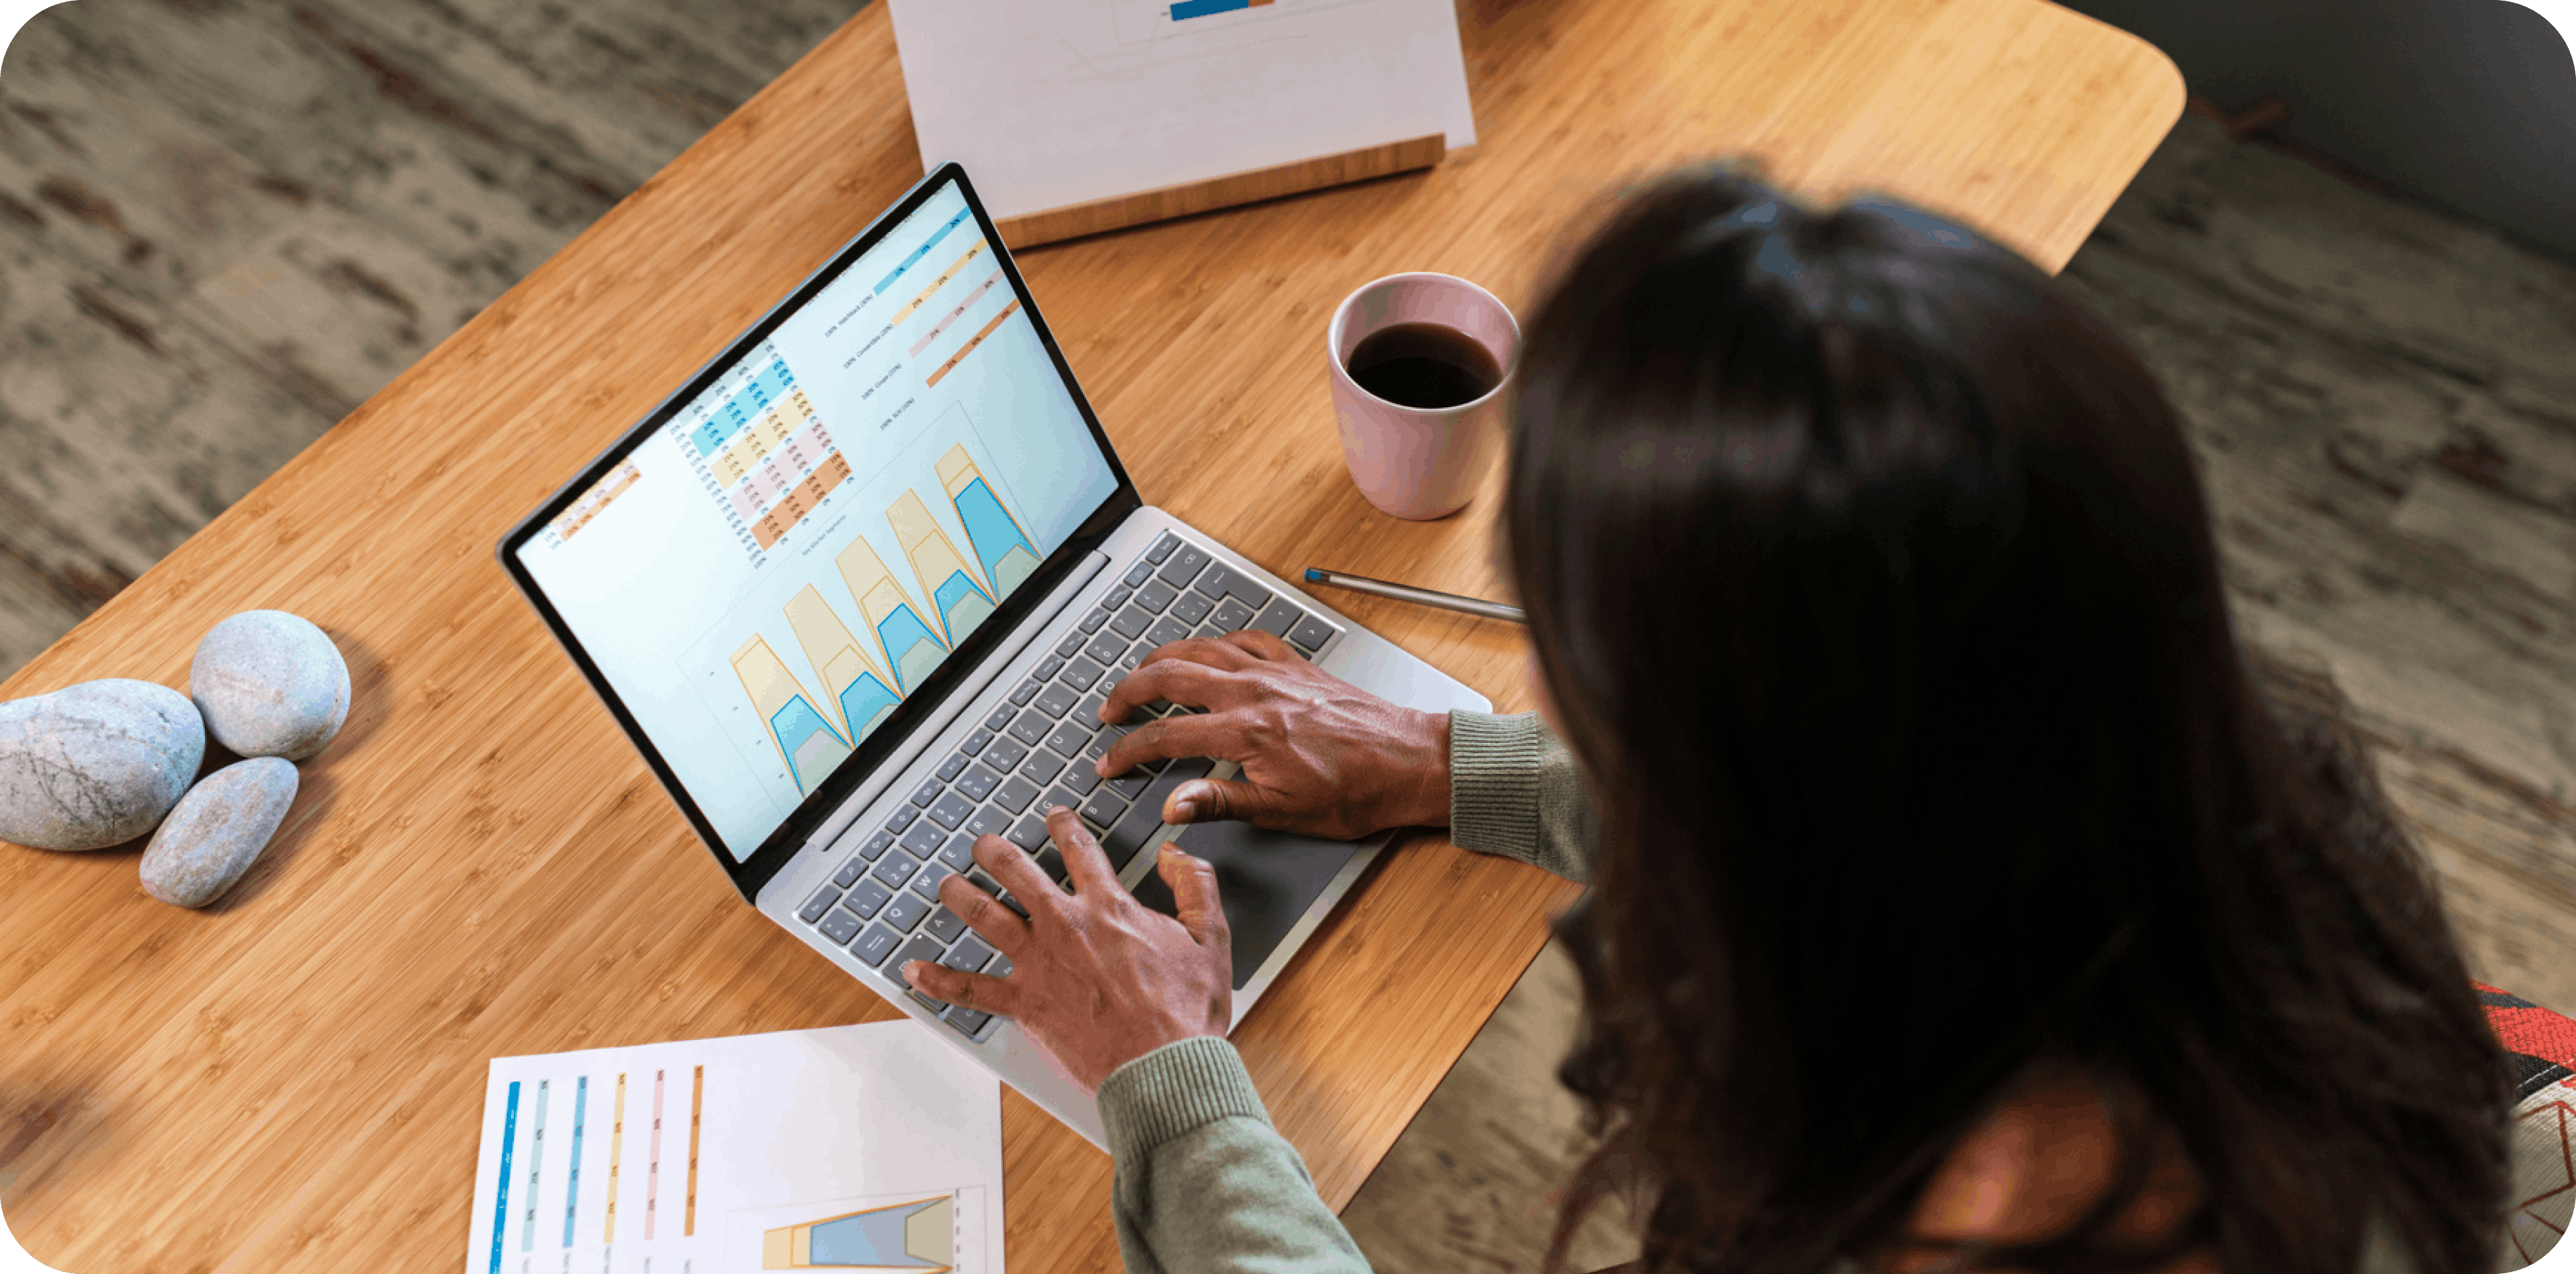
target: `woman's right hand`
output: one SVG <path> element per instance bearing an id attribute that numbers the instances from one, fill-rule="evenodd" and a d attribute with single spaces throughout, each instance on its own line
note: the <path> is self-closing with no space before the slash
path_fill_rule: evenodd
<path id="1" fill-rule="evenodd" d="M 1104 723 L 1123 724 L 1133 709 L 1157 699 L 1209 711 L 1145 720 L 1111 747 L 1096 766 L 1101 777 L 1114 777 L 1149 759 L 1202 756 L 1235 761 L 1243 771 L 1238 780 L 1194 780 L 1178 786 L 1166 800 L 1162 818 L 1172 824 L 1235 819 L 1278 830 L 1348 840 L 1397 826 L 1446 826 L 1450 817 L 1447 714 L 1420 712 L 1391 703 L 1319 669 L 1286 641 L 1261 630 L 1244 630 L 1216 638 L 1189 638 L 1158 649 L 1112 690 L 1099 713 Z"/>

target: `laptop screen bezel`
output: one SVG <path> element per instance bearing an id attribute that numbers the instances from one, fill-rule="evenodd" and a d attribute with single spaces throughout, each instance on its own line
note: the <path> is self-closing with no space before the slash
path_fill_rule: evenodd
<path id="1" fill-rule="evenodd" d="M 794 856 L 814 830 L 893 754 L 993 651 L 1142 501 L 962 165 L 951 161 L 932 171 L 585 467 L 508 531 L 496 549 L 502 565 L 655 774 L 702 841 L 747 901 Z M 738 861 L 519 556 L 527 542 L 665 425 L 953 180 L 956 184 L 1055 370 L 1116 480 L 1116 487 L 974 631 L 840 764 L 760 844 Z"/>

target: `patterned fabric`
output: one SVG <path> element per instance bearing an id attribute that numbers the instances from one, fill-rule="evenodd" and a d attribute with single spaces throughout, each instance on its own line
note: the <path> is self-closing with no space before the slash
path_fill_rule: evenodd
<path id="1" fill-rule="evenodd" d="M 2512 1134 L 2513 1189 L 2507 1239 L 2498 1270 L 2518 1270 L 2536 1261 L 2555 1246 L 2576 1216 L 2576 1021 L 2483 983 L 2475 985 L 2491 1026 L 2516 1064 L 2520 1081 Z"/>

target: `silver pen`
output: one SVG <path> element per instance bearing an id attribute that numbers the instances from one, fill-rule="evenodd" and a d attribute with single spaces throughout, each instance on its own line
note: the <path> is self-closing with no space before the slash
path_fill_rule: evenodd
<path id="1" fill-rule="evenodd" d="M 1450 594 L 1333 571 L 1309 567 L 1304 572 L 1304 581 L 1515 623 L 1526 623 L 1524 613 L 1520 608 L 1489 601 Z"/>

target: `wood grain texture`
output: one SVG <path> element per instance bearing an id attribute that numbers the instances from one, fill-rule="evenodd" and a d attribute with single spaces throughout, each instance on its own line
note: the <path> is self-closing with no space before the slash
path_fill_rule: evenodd
<path id="1" fill-rule="evenodd" d="M 1437 164 L 1446 153 L 1445 137 L 1436 134 L 1391 142 L 1283 165 L 997 220 L 996 225 L 1006 245 L 1017 250 L 1419 169 Z"/>
<path id="2" fill-rule="evenodd" d="M 10 42 L 0 86 L 0 616 L 0 676 L 21 666 L 454 331 L 857 11 L 860 0 L 587 0 L 572 6 L 480 0 L 83 0 L 41 12 Z"/>
<path id="3" fill-rule="evenodd" d="M 141 896 L 131 854 L 0 853 L 1 1115 L 12 1224 L 39 1258 L 71 1270 L 342 1270 L 354 1250 L 385 1269 L 451 1269 L 464 1240 L 484 1059 L 500 1055 L 882 1019 L 893 1011 L 739 902 L 491 558 L 497 535 L 918 176 L 890 33 L 881 7 L 861 14 L 385 389 L 0 688 L 19 696 L 110 673 L 180 684 L 196 636 L 233 610 L 277 606 L 321 623 L 350 657 L 356 699 L 342 740 L 304 768 L 305 791 L 262 866 L 215 910 L 183 914 Z M 1401 269 L 1448 270 L 1525 304 L 1554 245 L 1623 181 L 1708 155 L 1756 153 L 1781 180 L 1822 193 L 1872 185 L 1973 220 L 2052 266 L 2064 260 L 2174 120 L 2182 90 L 2168 63 L 2129 37 L 2032 0 L 1531 2 L 1467 11 L 1467 48 L 1484 144 L 1436 169 L 1032 252 L 1024 269 L 1145 495 L 1283 574 L 1311 561 L 1492 596 L 1490 492 L 1459 517 L 1409 524 L 1375 515 L 1341 472 L 1319 338 L 1333 303 L 1360 281 Z M 1345 1202 L 1541 944 L 1543 918 L 1572 888 L 1534 869 L 1423 839 L 1385 856 L 1236 1034 L 1254 1077 L 1330 1203 Z M 1017 1099 L 1005 1099 L 1009 1261 L 1021 1272 L 1112 1269 L 1106 1158 Z M 1519 634 L 1509 626 L 1353 598 L 1348 613 L 1513 709 L 1523 706 Z"/>

